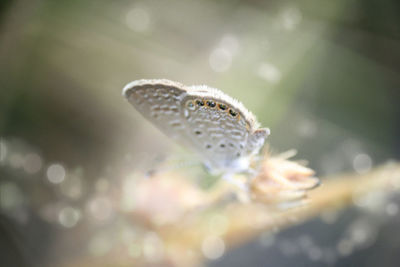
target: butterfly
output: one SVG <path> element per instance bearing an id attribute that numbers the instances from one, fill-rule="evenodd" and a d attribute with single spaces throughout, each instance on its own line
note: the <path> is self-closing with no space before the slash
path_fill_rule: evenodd
<path id="1" fill-rule="evenodd" d="M 206 168 L 213 174 L 219 174 L 229 178 L 232 174 L 249 171 L 253 160 L 258 154 L 270 132 L 269 128 L 260 128 L 255 116 L 240 102 L 219 90 L 205 85 L 187 86 L 180 83 L 164 79 L 155 79 L 149 80 L 143 79 L 130 82 L 123 89 L 123 95 L 144 117 L 158 128 L 165 134 L 199 155 Z"/>

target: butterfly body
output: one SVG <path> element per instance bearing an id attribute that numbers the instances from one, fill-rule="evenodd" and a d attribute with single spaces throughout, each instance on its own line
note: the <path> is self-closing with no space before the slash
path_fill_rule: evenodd
<path id="1" fill-rule="evenodd" d="M 203 85 L 199 86 L 187 86 L 168 80 L 161 79 L 159 80 L 138 80 L 127 84 L 123 90 L 123 94 L 138 111 L 164 133 L 195 152 L 201 157 L 206 167 L 214 173 L 234 173 L 247 171 L 253 158 L 262 147 L 269 133 L 269 129 L 260 127 L 254 115 L 250 112 L 238 101 L 225 94 L 220 90 Z"/>

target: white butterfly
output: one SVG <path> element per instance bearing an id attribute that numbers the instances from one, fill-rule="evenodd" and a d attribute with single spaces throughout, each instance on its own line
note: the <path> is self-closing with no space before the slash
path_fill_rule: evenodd
<path id="1" fill-rule="evenodd" d="M 123 94 L 128 100 L 142 115 L 156 126 L 164 133 L 195 152 L 201 157 L 206 167 L 214 174 L 224 174 L 225 179 L 235 173 L 249 171 L 253 158 L 258 154 L 270 132 L 268 128 L 259 128 L 259 124 L 253 114 L 244 107 L 242 103 L 225 94 L 220 90 L 203 85 L 199 86 L 186 86 L 179 83 L 163 79 L 155 79 L 153 80 L 136 80 L 126 85 L 123 90 Z"/>

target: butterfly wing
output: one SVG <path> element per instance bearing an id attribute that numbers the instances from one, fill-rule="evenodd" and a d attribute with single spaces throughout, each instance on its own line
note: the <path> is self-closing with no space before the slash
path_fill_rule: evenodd
<path id="1" fill-rule="evenodd" d="M 259 129 L 255 117 L 240 103 L 217 89 L 211 88 L 204 86 L 193 86 L 188 89 L 187 95 L 183 98 L 182 105 L 183 117 L 190 132 L 188 136 L 195 148 L 203 157 L 205 161 L 211 168 L 229 171 L 243 170 L 248 168 L 248 162 L 241 161 L 258 152 L 263 145 L 265 140 L 269 133 L 269 129 Z"/>
<path id="2" fill-rule="evenodd" d="M 264 143 L 265 139 L 269 133 L 269 129 L 259 129 L 255 117 L 240 103 L 219 90 L 205 86 L 197 86 L 187 87 L 181 84 L 167 80 L 138 80 L 130 83 L 123 89 L 123 94 L 136 109 L 163 132 L 196 152 L 202 157 L 206 165 L 214 169 L 246 169 L 248 165 L 240 166 L 241 159 L 245 159 L 252 154 L 257 153 Z"/>
<path id="3" fill-rule="evenodd" d="M 184 86 L 178 83 L 167 80 L 138 80 L 130 83 L 123 88 L 123 94 L 128 100 L 143 116 L 157 127 L 168 136 L 176 139 L 180 139 L 184 128 L 181 117 L 181 104 L 182 100 L 187 93 Z"/>

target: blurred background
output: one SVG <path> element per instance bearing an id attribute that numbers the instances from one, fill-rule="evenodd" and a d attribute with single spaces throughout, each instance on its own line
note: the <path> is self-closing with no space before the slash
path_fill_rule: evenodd
<path id="1" fill-rule="evenodd" d="M 298 150 L 297 158 L 306 159 L 322 180 L 343 172 L 365 173 L 375 166 L 400 157 L 400 3 L 396 1 L 348 0 L 326 1 L 309 0 L 287 1 L 277 0 L 219 1 L 203 0 L 95 1 L 7 0 L 0 3 L 0 236 L 1 266 L 58 266 L 84 258 L 106 257 L 116 247 L 123 246 L 114 231 L 135 231 L 135 222 L 127 220 L 120 212 L 119 191 L 128 173 L 152 167 L 159 157 L 172 156 L 184 159 L 187 152 L 178 147 L 142 118 L 121 96 L 121 90 L 126 83 L 136 79 L 167 78 L 188 85 L 204 84 L 218 88 L 243 102 L 272 133 L 268 141 L 273 152 L 282 152 L 294 148 Z M 384 203 L 383 216 L 353 207 L 341 212 L 326 214 L 307 223 L 276 234 L 267 233 L 245 245 L 209 258 L 208 266 L 363 266 L 398 266 L 400 240 L 397 234 L 399 198 Z M 135 257 L 146 253 L 139 245 L 130 243 L 126 265 L 134 265 Z"/>

